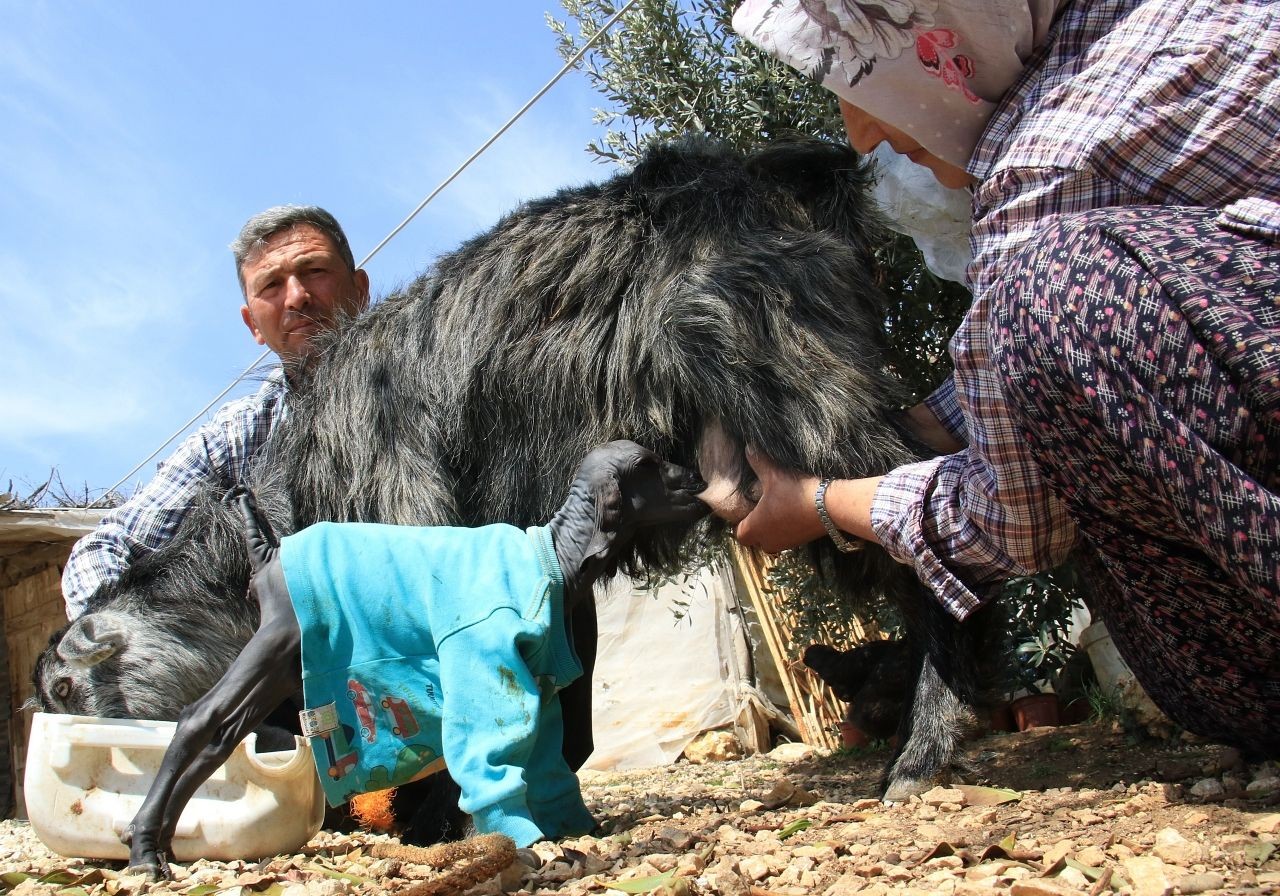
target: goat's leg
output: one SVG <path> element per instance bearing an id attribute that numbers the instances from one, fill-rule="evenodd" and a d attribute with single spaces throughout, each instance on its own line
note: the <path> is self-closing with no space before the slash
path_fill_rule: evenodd
<path id="1" fill-rule="evenodd" d="M 902 747 L 888 766 L 883 794 L 884 801 L 900 801 L 946 781 L 954 762 L 957 747 L 976 725 L 976 716 L 971 708 L 942 678 L 928 655 L 922 659 L 920 672 L 913 695 L 899 728 Z"/>
<path id="2" fill-rule="evenodd" d="M 300 687 L 300 634 L 290 606 L 288 616 L 276 615 L 261 627 L 214 688 L 184 711 L 158 772 L 137 814 L 120 838 L 130 846 L 130 867 L 158 880 L 167 875 L 167 853 L 181 813 L 200 784 L 232 753 L 238 743 Z"/>
<path id="3" fill-rule="evenodd" d="M 592 725 L 592 677 L 597 651 L 598 625 L 596 607 L 589 592 L 584 599 L 579 601 L 569 617 L 572 628 L 572 642 L 583 668 L 583 675 L 560 693 L 564 732 L 562 752 L 570 768 L 576 772 L 587 761 L 594 749 Z"/>
<path id="4" fill-rule="evenodd" d="M 958 762 L 957 755 L 961 743 L 979 728 L 974 708 L 978 689 L 973 627 L 955 620 L 926 592 L 919 590 L 903 605 L 910 638 L 918 659 L 919 675 L 899 727 L 900 749 L 887 768 L 883 790 L 883 800 L 897 802 L 947 780 Z"/>

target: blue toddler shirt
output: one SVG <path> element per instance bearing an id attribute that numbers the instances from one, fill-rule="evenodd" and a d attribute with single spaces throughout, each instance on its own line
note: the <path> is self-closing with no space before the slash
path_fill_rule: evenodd
<path id="1" fill-rule="evenodd" d="M 406 783 L 443 758 L 462 792 L 460 807 L 473 816 L 477 831 L 506 833 L 521 847 L 539 840 L 589 832 L 596 825 L 582 800 L 578 779 L 562 757 L 563 726 L 558 692 L 582 674 L 564 618 L 564 583 L 548 530 L 496 524 L 477 528 L 399 526 L 367 523 L 320 523 L 282 539 L 280 559 L 302 633 L 304 723 L 328 802 L 336 807 L 358 794 Z"/>

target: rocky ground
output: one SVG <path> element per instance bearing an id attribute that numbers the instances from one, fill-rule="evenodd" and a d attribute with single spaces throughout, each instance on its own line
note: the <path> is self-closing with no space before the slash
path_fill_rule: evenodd
<path id="1" fill-rule="evenodd" d="M 939 788 L 904 804 L 884 806 L 873 798 L 886 750 L 843 751 L 829 755 L 788 744 L 763 757 L 583 776 L 587 802 L 602 823 L 596 835 L 523 849 L 506 871 L 472 888 L 476 895 L 561 893 L 654 892 L 661 896 L 779 896 L 920 893 L 1056 896 L 1062 894 L 1280 893 L 1280 770 L 1275 763 L 1246 764 L 1234 750 L 1184 739 L 1136 742 L 1107 724 L 1088 724 L 987 737 L 972 744 L 967 755 L 988 787 Z M 198 862 L 174 867 L 175 881 L 158 884 L 122 872 L 121 863 L 75 861 L 49 853 L 23 822 L 0 822 L 0 887 L 18 896 L 128 894 L 347 896 L 392 892 L 420 896 L 462 892 L 464 888 L 394 849 L 386 836 L 320 833 L 300 854 L 251 863 Z"/>

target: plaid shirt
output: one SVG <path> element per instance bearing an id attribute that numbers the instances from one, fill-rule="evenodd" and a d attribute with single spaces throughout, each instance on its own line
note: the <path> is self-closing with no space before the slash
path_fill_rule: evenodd
<path id="1" fill-rule="evenodd" d="M 68 618 L 73 619 L 83 613 L 90 597 L 102 583 L 116 580 L 127 566 L 171 540 L 200 490 L 214 483 L 228 488 L 244 481 L 250 465 L 285 412 L 286 386 L 282 368 L 274 368 L 256 393 L 227 403 L 216 412 L 213 418 L 185 440 L 173 454 L 159 465 L 156 476 L 122 505 L 105 514 L 97 529 L 77 542 L 63 571 L 62 586 Z"/>
<path id="2" fill-rule="evenodd" d="M 974 192 L 973 262 L 967 272 L 976 299 L 950 345 L 956 369 L 953 379 L 927 402 L 947 428 L 970 445 L 963 452 L 897 469 L 882 481 L 872 507 L 872 523 L 888 551 L 911 566 L 954 615 L 963 619 L 1005 578 L 1048 568 L 1063 560 L 1077 537 L 1072 521 L 1046 490 L 1006 406 L 987 342 L 989 306 L 1002 278 L 1019 275 L 1008 263 L 1041 229 L 1063 215 L 1114 206 L 1179 205 L 1220 208 L 1231 227 L 1277 236 L 1280 222 L 1280 7 L 1271 0 L 1076 0 L 1065 6 L 1046 41 L 994 113 L 967 168 L 980 181 Z"/>

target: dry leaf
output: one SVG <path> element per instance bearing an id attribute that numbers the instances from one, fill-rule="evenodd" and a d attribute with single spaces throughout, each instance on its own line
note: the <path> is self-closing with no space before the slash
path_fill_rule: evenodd
<path id="1" fill-rule="evenodd" d="M 965 796 L 966 806 L 994 806 L 1019 801 L 1023 795 L 1019 792 L 1010 789 L 973 785 L 958 784 L 951 785 L 951 789 L 961 791 Z"/>

